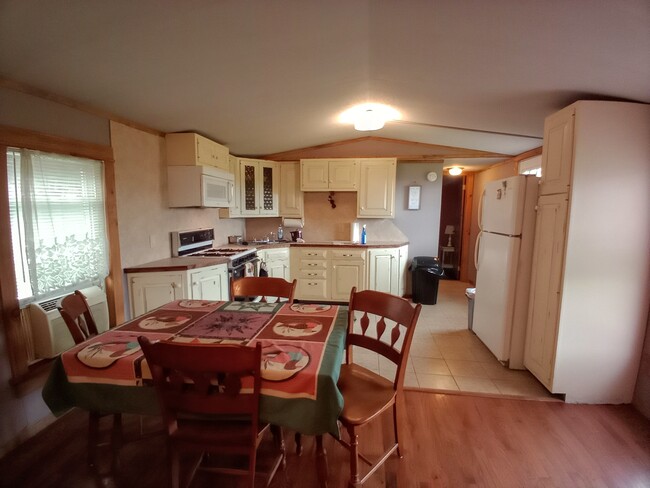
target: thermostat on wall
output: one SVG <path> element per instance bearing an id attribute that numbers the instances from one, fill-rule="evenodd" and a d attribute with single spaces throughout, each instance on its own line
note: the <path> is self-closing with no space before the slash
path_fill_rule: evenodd
<path id="1" fill-rule="evenodd" d="M 427 180 L 431 182 L 435 182 L 437 180 L 438 176 L 436 172 L 432 171 L 433 172 L 429 172 L 426 176 Z"/>

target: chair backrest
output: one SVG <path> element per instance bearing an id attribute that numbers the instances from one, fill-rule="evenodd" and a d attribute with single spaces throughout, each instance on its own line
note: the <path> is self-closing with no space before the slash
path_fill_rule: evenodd
<path id="1" fill-rule="evenodd" d="M 397 365 L 394 386 L 396 390 L 401 388 L 403 382 L 409 351 L 415 328 L 421 309 L 421 304 L 414 306 L 405 299 L 386 293 L 369 290 L 357 292 L 354 287 L 351 292 L 348 316 L 348 328 L 346 342 L 346 359 L 348 363 L 353 361 L 352 352 L 352 347 L 356 346 L 364 348 L 380 354 L 390 360 Z M 355 318 L 361 315 L 358 319 L 359 326 L 355 332 Z M 390 327 L 386 339 L 381 339 Z M 375 334 L 371 335 L 374 330 Z"/>
<path id="2" fill-rule="evenodd" d="M 277 298 L 277 302 L 282 298 L 287 299 L 288 303 L 292 304 L 294 296 L 296 284 L 296 280 L 289 282 L 281 278 L 267 277 L 245 277 L 231 281 L 231 301 L 238 297 L 261 297 L 261 301 L 266 302 L 269 297 Z"/>
<path id="3" fill-rule="evenodd" d="M 176 429 L 179 417 L 196 415 L 207 416 L 230 416 L 245 417 L 249 422 L 251 440 L 257 436 L 261 377 L 261 344 L 251 347 L 236 345 L 208 344 L 191 344 L 162 341 L 152 343 L 144 335 L 138 339 L 151 372 L 166 426 L 170 432 Z"/>
<path id="4" fill-rule="evenodd" d="M 85 297 L 81 291 L 77 290 L 72 294 L 66 296 L 56 305 L 69 330 L 76 345 L 83 342 L 89 338 L 98 334 L 98 330 Z"/>

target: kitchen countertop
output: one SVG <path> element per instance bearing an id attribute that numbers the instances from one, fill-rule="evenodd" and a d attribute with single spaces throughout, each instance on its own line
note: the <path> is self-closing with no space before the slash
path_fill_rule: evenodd
<path id="1" fill-rule="evenodd" d="M 125 273 L 159 272 L 160 271 L 184 271 L 222 264 L 227 264 L 229 260 L 227 257 L 171 257 L 123 269 Z"/>
<path id="2" fill-rule="evenodd" d="M 227 257 L 187 257 L 174 257 L 158 260 L 124 269 L 125 273 L 161 272 L 168 271 L 184 271 L 221 264 L 225 264 L 229 261 Z M 343 248 L 387 248 L 400 247 L 408 244 L 408 241 L 391 242 L 383 241 L 371 242 L 364 245 L 347 241 L 324 241 L 320 242 L 307 242 L 303 243 L 291 242 L 277 242 L 265 244 L 252 244 L 246 247 L 262 250 L 277 248 L 296 247 L 320 247 Z"/>

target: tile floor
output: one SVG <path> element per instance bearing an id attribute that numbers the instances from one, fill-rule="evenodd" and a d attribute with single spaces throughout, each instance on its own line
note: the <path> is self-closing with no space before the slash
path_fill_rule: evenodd
<path id="1" fill-rule="evenodd" d="M 474 333 L 468 330 L 468 301 L 465 295 L 465 290 L 469 285 L 463 282 L 447 280 L 441 280 L 439 286 L 437 305 L 423 305 L 412 343 L 404 384 L 406 388 L 411 387 L 447 391 L 471 392 L 498 395 L 520 396 L 530 398 L 552 398 L 551 394 L 527 371 L 511 370 L 502 366 Z M 396 366 L 376 354 L 358 349 L 354 354 L 354 361 L 391 379 Z"/>

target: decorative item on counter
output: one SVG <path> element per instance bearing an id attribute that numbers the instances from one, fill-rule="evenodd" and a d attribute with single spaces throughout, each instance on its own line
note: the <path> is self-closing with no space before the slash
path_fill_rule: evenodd
<path id="1" fill-rule="evenodd" d="M 282 226 L 281 224 L 278 228 L 277 233 L 277 240 L 279 241 L 283 240 L 284 236 L 284 231 Z"/>
<path id="2" fill-rule="evenodd" d="M 366 244 L 367 242 L 367 236 L 366 225 L 364 224 L 362 228 L 361 235 L 361 244 Z"/>
<path id="3" fill-rule="evenodd" d="M 298 242 L 299 239 L 303 240 L 302 239 L 302 231 L 300 230 L 294 230 L 296 231 L 291 231 L 290 234 L 293 242 Z"/>
<path id="4" fill-rule="evenodd" d="M 334 209 L 336 208 L 336 204 L 333 197 L 334 197 L 334 192 L 329 192 L 328 200 L 333 210 Z"/>

